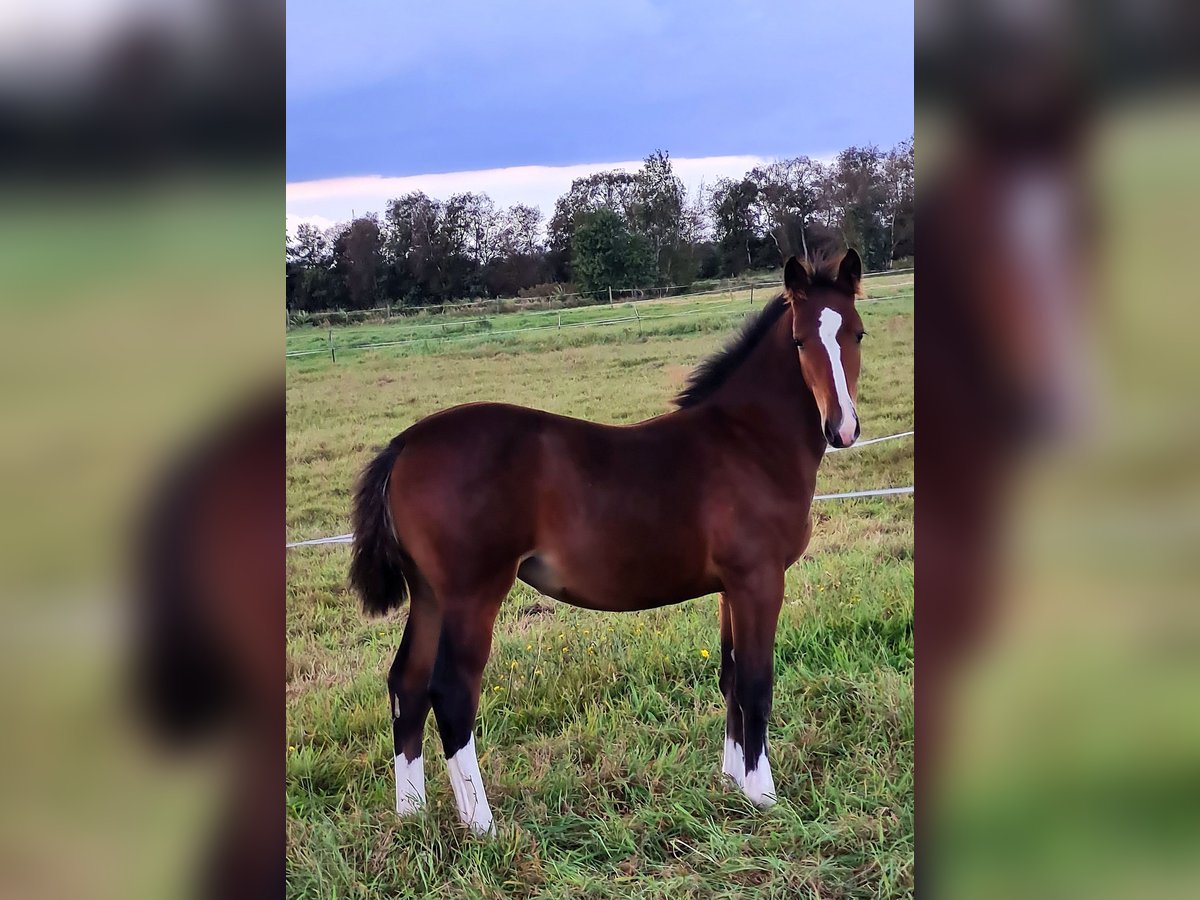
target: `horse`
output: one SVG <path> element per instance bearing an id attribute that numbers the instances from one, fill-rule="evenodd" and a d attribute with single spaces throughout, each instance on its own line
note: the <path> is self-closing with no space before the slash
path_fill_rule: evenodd
<path id="1" fill-rule="evenodd" d="M 257 387 L 247 400 L 208 427 L 169 460 L 146 499 L 133 545 L 135 582 L 130 672 L 140 717 L 165 746 L 192 751 L 221 744 L 220 767 L 212 772 L 221 803 L 218 822 L 210 829 L 195 894 L 203 899 L 281 896 L 286 886 L 282 855 L 286 842 L 278 813 L 283 797 L 277 746 L 286 724 L 279 696 L 279 674 L 284 666 L 283 627 L 284 568 L 278 541 L 280 514 L 285 502 L 283 470 L 286 424 L 280 384 Z"/>
<path id="2" fill-rule="evenodd" d="M 824 250 L 805 262 L 790 256 L 784 267 L 784 290 L 748 321 L 735 340 L 692 372 L 672 411 L 630 426 L 599 424 L 513 405 L 474 403 L 436 412 L 395 437 L 363 470 L 354 494 L 350 581 L 367 614 L 383 614 L 409 601 L 407 625 L 386 680 L 393 724 L 397 814 L 413 815 L 426 803 L 422 742 L 425 719 L 433 707 L 460 821 L 479 835 L 495 831 L 479 768 L 472 734 L 498 610 L 517 578 L 549 597 L 583 608 L 616 612 L 652 609 L 719 592 L 720 686 L 727 707 L 722 771 L 760 808 L 777 801 L 767 750 L 767 726 L 772 704 L 774 642 L 787 568 L 803 554 L 812 532 L 810 513 L 818 467 L 827 447 L 847 448 L 860 436 L 857 396 L 863 323 L 855 307 L 862 276 L 861 257 L 851 248 L 839 256 Z"/>

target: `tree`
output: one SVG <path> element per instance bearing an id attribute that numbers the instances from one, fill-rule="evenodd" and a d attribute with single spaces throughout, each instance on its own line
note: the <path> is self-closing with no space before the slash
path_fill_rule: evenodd
<path id="1" fill-rule="evenodd" d="M 332 271 L 341 281 L 344 286 L 346 299 L 350 308 L 363 309 L 376 306 L 380 295 L 380 284 L 383 274 L 383 242 L 382 233 L 377 217 L 373 214 L 356 218 L 342 228 L 333 241 L 333 258 Z"/>
<path id="2" fill-rule="evenodd" d="M 808 256 L 808 237 L 806 233 L 810 226 L 810 222 L 818 212 L 821 196 L 820 187 L 825 174 L 822 164 L 807 157 L 799 157 L 774 162 L 766 166 L 753 169 L 747 177 L 757 185 L 757 199 L 755 204 L 759 229 L 764 237 L 770 237 L 778 249 L 781 261 L 792 255 Z"/>
<path id="3" fill-rule="evenodd" d="M 558 198 L 548 226 L 548 247 L 551 252 L 563 253 L 570 256 L 574 234 L 582 217 L 603 208 L 614 211 L 628 224 L 631 220 L 631 209 L 636 201 L 637 179 L 635 175 L 620 171 L 606 171 L 573 180 L 567 193 Z"/>
<path id="4" fill-rule="evenodd" d="M 467 257 L 479 266 L 486 265 L 498 251 L 501 232 L 501 218 L 488 194 L 467 192 L 451 196 L 445 205 L 444 220 L 447 241 L 453 252 Z"/>
<path id="5" fill-rule="evenodd" d="M 835 201 L 839 211 L 838 223 L 845 243 L 858 249 L 869 272 L 885 269 L 890 259 L 890 244 L 887 225 L 884 220 L 884 211 L 887 195 L 883 172 L 882 155 L 875 146 L 847 148 L 839 153 L 833 166 L 836 188 Z"/>
<path id="6" fill-rule="evenodd" d="M 882 173 L 886 192 L 884 207 L 884 219 L 889 235 L 889 261 L 914 255 L 915 166 L 914 141 L 911 137 L 890 149 L 884 160 Z"/>
<path id="7" fill-rule="evenodd" d="M 443 222 L 444 217 L 442 204 L 421 192 L 413 192 L 388 202 L 384 218 L 388 267 L 388 295 L 402 302 L 415 305 L 447 299 L 450 286 L 446 265 L 452 250 Z"/>
<path id="8" fill-rule="evenodd" d="M 720 249 L 722 274 L 737 275 L 751 266 L 758 236 L 756 232 L 754 206 L 758 197 L 757 185 L 748 177 L 739 180 L 727 179 L 719 180 L 713 190 L 710 203 L 715 239 Z"/>
<path id="9" fill-rule="evenodd" d="M 653 257 L 655 271 L 661 283 L 671 283 L 673 269 L 684 260 L 681 255 L 683 216 L 686 194 L 682 180 L 674 175 L 669 154 L 661 150 L 657 150 L 645 158 L 643 168 L 637 173 L 634 196 L 635 201 L 630 210 L 632 228 L 645 237 Z"/>
<path id="10" fill-rule="evenodd" d="M 286 241 L 286 308 L 295 311 L 313 311 L 332 307 L 333 287 L 330 269 L 332 262 L 331 242 L 328 236 L 312 224 L 303 223 L 296 230 L 295 234 Z"/>
<path id="11" fill-rule="evenodd" d="M 582 216 L 575 229 L 572 242 L 572 268 L 581 289 L 599 296 L 610 287 L 618 289 L 645 284 L 653 278 L 654 263 L 652 250 L 644 237 L 630 230 L 624 220 L 612 209 L 604 207 Z"/>
<path id="12" fill-rule="evenodd" d="M 515 204 L 500 215 L 499 252 L 501 256 L 532 256 L 540 251 L 540 239 L 539 235 L 542 215 L 538 208 L 522 204 Z"/>
<path id="13" fill-rule="evenodd" d="M 872 270 L 913 254 L 914 155 L 912 138 L 883 153 L 873 146 L 846 148 L 828 166 L 804 156 L 772 162 L 689 196 L 666 151 L 654 150 L 637 172 L 607 171 L 576 179 L 557 201 L 544 233 L 542 211 L 522 203 L 500 210 L 486 193 L 459 193 L 442 202 L 417 191 L 389 201 L 382 217 L 362 216 L 325 233 L 305 223 L 286 239 L 286 299 L 287 310 L 364 309 L 383 302 L 422 305 L 480 296 L 514 296 L 530 286 L 576 279 L 586 290 L 687 282 L 696 277 L 736 276 L 748 269 L 778 267 L 789 254 L 806 254 L 815 242 L 854 245 Z"/>

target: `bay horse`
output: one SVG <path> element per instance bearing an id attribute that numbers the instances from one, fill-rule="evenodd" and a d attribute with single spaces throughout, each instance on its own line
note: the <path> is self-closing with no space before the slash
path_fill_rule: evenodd
<path id="1" fill-rule="evenodd" d="M 856 404 L 863 325 L 855 306 L 862 274 L 860 256 L 852 248 L 838 258 L 824 251 L 807 263 L 791 256 L 784 267 L 784 290 L 748 322 L 737 339 L 694 371 L 671 412 L 628 426 L 603 425 L 508 404 L 472 403 L 435 413 L 405 430 L 366 466 L 355 490 L 350 580 L 368 614 L 382 614 L 409 601 L 409 619 L 387 679 L 393 722 L 397 814 L 412 814 L 426 802 L 421 742 L 427 713 L 433 708 L 460 820 L 478 834 L 494 828 L 476 756 L 473 730 L 497 612 L 517 578 L 549 597 L 583 608 L 619 612 L 651 609 L 718 592 L 721 656 L 720 685 L 727 707 L 723 770 L 759 807 L 771 806 L 777 797 L 767 754 L 767 725 L 772 703 L 774 642 L 787 568 L 801 556 L 811 535 L 810 511 L 818 467 L 827 446 L 849 447 L 860 434 Z"/>

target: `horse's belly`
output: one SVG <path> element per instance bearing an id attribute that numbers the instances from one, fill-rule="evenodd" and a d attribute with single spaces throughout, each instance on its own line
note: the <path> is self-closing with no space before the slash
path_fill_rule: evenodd
<path id="1" fill-rule="evenodd" d="M 674 557 L 649 553 L 616 553 L 597 550 L 591 553 L 568 553 L 540 550 L 523 560 L 518 571 L 518 578 L 545 595 L 584 608 L 618 611 L 648 609 L 680 602 L 720 590 L 720 584 L 706 569 L 701 560 L 682 555 Z"/>

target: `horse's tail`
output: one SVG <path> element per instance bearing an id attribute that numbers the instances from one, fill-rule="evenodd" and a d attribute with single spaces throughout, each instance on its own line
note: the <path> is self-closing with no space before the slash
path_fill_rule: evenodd
<path id="1" fill-rule="evenodd" d="M 360 596 L 364 612 L 370 615 L 381 615 L 404 604 L 408 597 L 409 587 L 404 571 L 406 555 L 395 534 L 388 499 L 389 478 L 396 460 L 404 446 L 403 434 L 393 439 L 362 472 L 356 488 L 352 513 L 353 537 L 352 556 L 349 576 L 351 585 Z"/>

